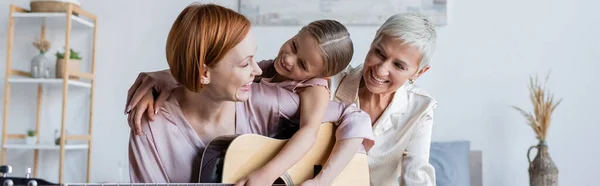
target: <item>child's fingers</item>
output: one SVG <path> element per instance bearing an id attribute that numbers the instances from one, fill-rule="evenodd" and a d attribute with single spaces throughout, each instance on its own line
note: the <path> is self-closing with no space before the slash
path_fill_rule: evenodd
<path id="1" fill-rule="evenodd" d="M 154 120 L 155 110 L 155 109 L 153 104 L 148 104 L 148 108 L 147 112 L 146 112 L 149 119 L 150 120 Z"/>
<path id="2" fill-rule="evenodd" d="M 172 91 L 173 90 L 163 90 L 159 95 L 155 102 L 154 108 L 156 108 L 156 111 L 155 109 L 154 114 L 157 114 L 159 108 L 161 108 L 166 100 L 170 95 Z"/>
<path id="3" fill-rule="evenodd" d="M 137 90 L 142 82 L 143 76 L 142 78 L 143 74 L 141 72 L 136 79 L 133 85 L 129 88 L 127 97 L 126 102 L 125 109 L 124 113 L 127 114 L 130 110 L 130 102 L 134 94 Z"/>
<path id="4" fill-rule="evenodd" d="M 139 106 L 141 107 L 136 107 L 135 112 L 134 118 L 136 127 L 139 134 L 141 134 L 141 118 L 142 118 L 144 114 L 142 114 L 146 111 L 147 107 L 147 104 L 143 104 Z"/>

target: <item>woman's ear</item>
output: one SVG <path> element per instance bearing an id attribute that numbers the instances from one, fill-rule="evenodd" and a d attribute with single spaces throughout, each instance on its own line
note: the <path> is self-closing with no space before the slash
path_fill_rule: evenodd
<path id="1" fill-rule="evenodd" d="M 201 82 L 201 83 L 205 85 L 210 83 L 210 73 L 206 66 L 207 65 L 203 65 L 204 70 L 203 70 L 204 72 L 202 73 L 200 78 Z"/>
<path id="2" fill-rule="evenodd" d="M 413 81 L 419 78 L 419 77 L 430 69 L 430 66 L 427 66 L 425 67 L 419 71 L 412 77 L 409 79 Z"/>

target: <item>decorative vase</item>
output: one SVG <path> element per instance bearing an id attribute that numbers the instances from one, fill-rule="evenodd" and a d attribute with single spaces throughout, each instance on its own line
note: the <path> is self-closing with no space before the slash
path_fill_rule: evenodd
<path id="1" fill-rule="evenodd" d="M 28 145 L 32 145 L 36 144 L 36 136 L 27 136 L 26 139 L 26 144 Z"/>
<path id="2" fill-rule="evenodd" d="M 45 53 L 40 53 L 40 54 L 33 58 L 31 62 L 31 66 L 30 73 L 33 78 L 46 78 L 47 74 L 49 75 L 48 69 L 47 65 L 49 61 L 44 54 Z"/>
<path id="3" fill-rule="evenodd" d="M 529 170 L 530 186 L 558 186 L 558 169 L 548 152 L 548 148 L 544 141 L 540 141 L 538 145 L 530 147 L 527 153 L 527 157 L 529 162 Z M 533 148 L 537 148 L 537 154 L 532 162 L 530 158 L 530 153 Z"/>

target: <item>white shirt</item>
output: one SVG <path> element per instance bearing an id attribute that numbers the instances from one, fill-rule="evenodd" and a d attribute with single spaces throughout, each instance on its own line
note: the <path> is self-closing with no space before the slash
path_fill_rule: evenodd
<path id="1" fill-rule="evenodd" d="M 372 186 L 389 186 L 393 185 L 412 186 L 435 186 L 435 172 L 433 167 L 429 162 L 429 158 L 431 137 L 433 120 L 433 111 L 437 104 L 435 100 L 421 89 L 411 84 L 405 84 L 394 93 L 393 99 L 373 126 L 373 132 L 375 136 L 375 144 L 372 149 L 368 152 L 370 175 L 370 182 Z M 358 87 L 362 76 L 361 72 L 363 66 L 361 65 L 355 68 L 349 67 L 344 71 L 330 78 L 331 100 L 341 102 L 350 102 L 360 105 L 358 97 Z M 408 154 L 403 156 L 404 151 Z"/>

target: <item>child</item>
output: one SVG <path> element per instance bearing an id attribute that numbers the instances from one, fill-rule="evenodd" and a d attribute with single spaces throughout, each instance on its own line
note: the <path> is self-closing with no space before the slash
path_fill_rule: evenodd
<path id="1" fill-rule="evenodd" d="M 339 22 L 332 20 L 318 20 L 311 23 L 301 29 L 297 34 L 282 45 L 276 59 L 258 62 L 264 73 L 256 81 L 273 86 L 278 86 L 297 93 L 300 97 L 300 128 L 289 140 L 300 144 L 288 143 L 279 154 L 262 168 L 249 176 L 251 178 L 257 174 L 269 174 L 267 172 L 273 172 L 267 178 L 271 183 L 307 153 L 315 142 L 322 119 L 329 101 L 328 81 L 323 78 L 335 75 L 343 70 L 350 63 L 353 53 L 353 45 L 346 28 Z M 363 140 L 355 140 L 351 141 L 343 140 L 339 148 L 351 148 L 355 151 L 348 151 L 347 158 L 354 154 Z M 319 182 L 329 186 L 338 173 L 322 176 L 323 171 L 317 177 Z M 345 165 L 341 163 L 331 168 L 339 172 Z"/>

